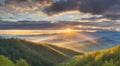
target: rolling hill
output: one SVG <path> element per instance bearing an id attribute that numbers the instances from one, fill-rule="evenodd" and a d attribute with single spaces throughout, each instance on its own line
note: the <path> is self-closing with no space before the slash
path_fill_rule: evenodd
<path id="1" fill-rule="evenodd" d="M 102 50 L 100 50 L 92 52 L 87 53 L 83 55 L 73 57 L 72 59 L 67 61 L 60 64 L 55 65 L 58 66 L 120 66 L 120 45 L 110 48 Z"/>
<path id="2" fill-rule="evenodd" d="M 9 58 L 13 61 L 16 62 L 16 60 L 20 59 L 24 59 L 32 66 L 52 66 L 57 63 L 63 62 L 63 61 L 67 60 L 76 55 L 80 55 L 83 54 L 83 53 L 73 50 L 61 47 L 51 45 L 39 43 L 34 43 L 27 41 L 24 40 L 11 38 L 12 39 L 0 39 L 0 55 L 3 55 Z"/>

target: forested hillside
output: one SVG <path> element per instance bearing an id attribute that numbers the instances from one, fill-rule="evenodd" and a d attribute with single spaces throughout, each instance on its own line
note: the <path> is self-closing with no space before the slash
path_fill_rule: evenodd
<path id="1" fill-rule="evenodd" d="M 29 66 L 29 65 L 25 60 L 21 59 L 16 61 L 16 63 L 15 63 L 8 58 L 2 55 L 0 55 L 0 66 Z"/>
<path id="2" fill-rule="evenodd" d="M 21 59 L 25 59 L 28 63 L 30 66 L 53 66 L 53 65 L 64 61 L 67 60 L 76 55 L 79 55 L 84 54 L 73 50 L 60 47 L 49 45 L 48 44 L 34 43 L 19 39 L 15 39 L 13 38 L 11 39 L 0 39 L 0 55 L 3 55 L 7 57 L 15 63 L 17 59 L 18 60 Z M 62 49 L 57 49 L 57 48 L 61 48 Z M 64 52 L 65 51 L 67 52 Z"/>
<path id="3" fill-rule="evenodd" d="M 103 50 L 96 51 L 84 54 L 85 55 L 77 56 L 73 57 L 72 59 L 63 63 L 56 65 L 57 66 L 120 66 L 120 45 L 116 46 L 115 47 Z"/>

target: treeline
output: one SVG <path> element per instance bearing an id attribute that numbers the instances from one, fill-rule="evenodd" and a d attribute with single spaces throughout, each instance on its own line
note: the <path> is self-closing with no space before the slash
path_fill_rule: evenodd
<path id="1" fill-rule="evenodd" d="M 23 59 L 17 60 L 16 63 L 15 63 L 6 57 L 2 55 L 0 55 L 0 66 L 29 66 L 29 64 Z"/>
<path id="2" fill-rule="evenodd" d="M 86 54 L 81 56 L 77 56 L 70 60 L 60 64 L 56 65 L 57 66 L 120 66 L 120 45 L 109 49 L 104 50 L 96 51 L 89 53 Z"/>

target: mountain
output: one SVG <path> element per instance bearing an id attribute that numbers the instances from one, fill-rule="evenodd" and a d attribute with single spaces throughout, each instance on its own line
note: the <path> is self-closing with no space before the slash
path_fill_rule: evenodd
<path id="1" fill-rule="evenodd" d="M 83 55 L 73 57 L 72 59 L 62 63 L 55 65 L 58 66 L 120 66 L 120 45 L 117 45 L 117 46 L 110 48 L 102 50 L 100 50 L 92 52 L 87 53 Z"/>
<path id="2" fill-rule="evenodd" d="M 76 43 L 74 43 L 74 45 L 72 45 L 73 43 L 70 43 L 65 46 L 70 47 L 77 50 L 81 50 L 81 51 L 90 52 L 90 51 L 94 51 L 94 50 L 100 50 L 100 49 L 104 49 L 104 48 L 112 47 L 112 46 L 117 45 L 118 43 L 120 43 L 119 41 L 116 41 L 112 39 L 107 37 L 102 37 L 97 39 L 91 39 L 92 40 L 80 41 L 80 42 L 76 42 Z M 72 45 L 72 46 L 71 45 Z"/>
<path id="3" fill-rule="evenodd" d="M 63 62 L 65 60 L 69 59 L 74 56 L 76 55 L 80 55 L 83 54 L 83 53 L 73 50 L 61 47 L 51 45 L 39 43 L 35 43 L 19 39 L 16 39 L 13 38 L 9 39 L 0 39 L 0 55 L 3 55 L 9 58 L 13 61 L 16 62 L 16 60 L 20 59 L 24 59 L 32 66 L 52 66 L 57 63 Z"/>
<path id="4" fill-rule="evenodd" d="M 99 31 L 95 32 L 74 32 L 70 34 L 66 33 L 60 33 L 44 34 L 38 34 L 32 35 L 34 34 L 26 35 L 27 34 L 23 35 L 13 35 L 13 34 L 11 35 L 7 34 L 9 35 L 4 34 L 0 35 L 3 38 L 13 38 L 11 37 L 17 38 L 24 39 L 35 42 L 40 43 L 48 43 L 48 44 L 60 46 L 69 48 L 80 51 L 86 52 L 95 51 L 93 50 L 98 50 L 111 47 L 116 45 L 120 43 L 120 32 L 116 31 Z"/>
<path id="5" fill-rule="evenodd" d="M 70 37 L 63 37 L 63 35 L 59 34 L 54 38 L 45 40 L 43 42 L 51 43 L 52 44 L 56 44 L 64 47 L 68 47 L 73 49 L 82 51 L 86 52 L 95 51 L 93 50 L 98 50 L 111 47 L 116 45 L 120 43 L 120 39 L 119 35 L 120 37 L 120 32 L 112 31 L 99 31 L 97 32 L 81 32 L 70 35 Z"/>

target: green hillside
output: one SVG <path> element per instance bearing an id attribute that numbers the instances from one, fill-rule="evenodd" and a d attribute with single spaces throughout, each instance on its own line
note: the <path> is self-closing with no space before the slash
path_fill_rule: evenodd
<path id="1" fill-rule="evenodd" d="M 77 56 L 73 57 L 72 59 L 63 63 L 55 65 L 58 66 L 120 66 L 120 45 L 116 46 L 115 47 L 103 50 L 96 51 L 84 54 L 85 55 Z"/>
<path id="2" fill-rule="evenodd" d="M 0 55 L 0 66 L 29 66 L 29 65 L 25 60 L 21 59 L 16 61 L 16 63 L 15 63 L 8 58 L 2 55 Z"/>
<path id="3" fill-rule="evenodd" d="M 20 59 L 24 59 L 30 64 L 28 65 L 35 66 L 52 66 L 57 63 L 64 62 L 62 61 L 67 60 L 76 55 L 78 55 L 82 54 L 82 53 L 69 49 L 64 48 L 50 45 L 44 44 L 40 44 L 34 43 L 19 39 L 15 39 L 14 38 L 10 39 L 0 39 L 0 55 L 3 55 L 9 58 L 14 62 L 16 62 L 16 60 Z"/>

